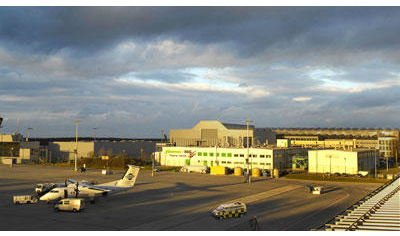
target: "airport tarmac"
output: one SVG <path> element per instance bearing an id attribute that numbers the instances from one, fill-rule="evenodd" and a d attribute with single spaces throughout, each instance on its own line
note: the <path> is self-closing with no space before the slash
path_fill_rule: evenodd
<path id="1" fill-rule="evenodd" d="M 22 165 L 11 169 L 5 165 L 0 165 L 0 230 L 39 230 L 43 231 L 52 230 L 144 230 L 148 231 L 157 230 L 200 230 L 204 231 L 215 230 L 250 230 L 249 221 L 255 214 L 261 230 L 309 230 L 323 224 L 381 185 L 376 183 L 352 183 L 324 182 L 259 178 L 254 180 L 251 184 L 243 183 L 243 177 L 233 176 L 218 176 L 205 174 L 162 172 L 157 172 L 155 177 L 151 177 L 151 171 L 140 171 L 135 187 L 131 190 L 102 198 L 94 204 L 87 203 L 84 211 L 79 213 L 61 212 L 54 212 L 52 204 L 12 205 L 12 195 L 23 195 L 33 193 L 35 183 L 48 182 L 63 182 L 67 177 L 76 180 L 94 180 L 100 183 L 120 179 L 125 171 L 116 171 L 111 175 L 102 175 L 100 170 L 89 170 L 85 173 L 73 173 L 72 168 Z M 248 213 L 242 218 L 226 219 L 219 221 L 211 217 L 211 211 L 221 204 L 239 200 L 247 203 Z M 321 195 L 312 195 L 304 184 L 324 186 L 327 192 Z"/>

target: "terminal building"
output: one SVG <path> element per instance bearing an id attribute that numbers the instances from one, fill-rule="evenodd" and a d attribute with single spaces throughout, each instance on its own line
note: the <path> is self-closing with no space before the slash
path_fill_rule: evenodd
<path id="1" fill-rule="evenodd" d="M 230 168 L 240 167 L 244 169 L 251 168 L 256 168 L 265 170 L 280 169 L 285 169 L 292 168 L 292 157 L 302 157 L 307 156 L 307 150 L 301 148 L 279 147 L 254 147 L 249 148 L 249 157 L 247 161 L 247 148 L 232 147 L 228 148 L 210 147 L 196 147 L 190 146 L 186 147 L 164 146 L 160 151 L 155 153 L 155 158 L 156 164 L 164 166 L 204 165 L 209 167 L 214 166 L 224 166 Z"/>

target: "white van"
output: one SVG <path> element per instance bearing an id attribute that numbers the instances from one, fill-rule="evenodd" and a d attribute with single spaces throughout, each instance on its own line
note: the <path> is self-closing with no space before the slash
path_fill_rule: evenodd
<path id="1" fill-rule="evenodd" d="M 13 200 L 14 204 L 18 205 L 19 204 L 24 204 L 37 203 L 38 201 L 38 199 L 30 195 L 21 195 L 19 196 L 13 196 Z"/>
<path id="2" fill-rule="evenodd" d="M 196 166 L 184 165 L 181 169 L 180 171 L 182 172 L 191 173 L 191 172 L 198 173 L 207 173 L 209 169 L 207 166 Z"/>
<path id="3" fill-rule="evenodd" d="M 83 210 L 85 206 L 84 199 L 82 198 L 67 198 L 59 201 L 54 207 L 55 210 L 58 211 L 71 211 L 75 212 Z"/>

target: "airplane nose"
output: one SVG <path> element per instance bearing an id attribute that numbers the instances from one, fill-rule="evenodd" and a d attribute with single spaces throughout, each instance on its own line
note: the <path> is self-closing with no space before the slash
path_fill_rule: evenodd
<path id="1" fill-rule="evenodd" d="M 40 196 L 40 200 L 45 201 L 47 200 L 47 197 L 46 196 L 42 196 L 41 198 Z"/>

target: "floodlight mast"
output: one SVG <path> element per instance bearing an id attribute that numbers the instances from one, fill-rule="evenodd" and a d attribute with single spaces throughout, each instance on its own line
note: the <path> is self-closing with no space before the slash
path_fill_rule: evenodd
<path id="1" fill-rule="evenodd" d="M 78 144 L 78 125 L 80 121 L 81 120 L 74 120 L 74 121 L 76 125 L 76 141 L 75 154 L 75 158 L 74 162 L 75 166 L 74 171 L 77 172 L 77 160 Z"/>
<path id="2" fill-rule="evenodd" d="M 94 134 L 94 142 L 96 142 L 96 132 L 98 128 L 99 127 L 95 127 L 93 128 Z"/>
<path id="3" fill-rule="evenodd" d="M 25 141 L 29 141 L 30 136 L 31 132 L 33 129 L 34 128 L 29 127 L 27 128 L 28 132 L 27 140 Z"/>

